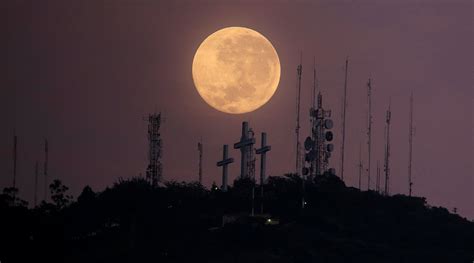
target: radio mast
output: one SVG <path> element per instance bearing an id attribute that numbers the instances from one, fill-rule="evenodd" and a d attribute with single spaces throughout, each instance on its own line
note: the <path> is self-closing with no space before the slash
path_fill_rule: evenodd
<path id="1" fill-rule="evenodd" d="M 202 137 L 199 143 L 198 141 L 199 162 L 198 173 L 199 184 L 203 185 L 202 184 L 202 164 L 203 152 L 203 148 Z"/>
<path id="2" fill-rule="evenodd" d="M 363 190 L 361 188 L 361 174 L 363 166 L 362 164 L 361 155 L 361 144 L 359 144 L 359 162 L 358 166 L 359 170 L 357 171 L 359 171 L 358 176 L 358 186 L 359 190 Z"/>
<path id="3" fill-rule="evenodd" d="M 368 183 L 367 190 L 370 190 L 371 181 L 371 145 L 372 125 L 372 111 L 371 92 L 371 88 L 372 90 L 371 83 L 371 79 L 369 78 L 367 85 L 367 89 L 368 109 L 368 126 L 367 130 L 368 142 L 367 141 L 368 147 L 368 168 L 367 166 Z"/>
<path id="4" fill-rule="evenodd" d="M 412 153 L 413 133 L 414 133 L 413 126 L 413 91 L 410 96 L 410 108 L 409 127 L 409 155 L 408 172 L 409 196 L 413 195 L 412 194 L 412 184 L 413 186 L 412 177 Z"/>
<path id="5" fill-rule="evenodd" d="M 344 166 L 345 140 L 345 129 L 346 117 L 347 97 L 347 86 L 348 66 L 348 58 L 346 58 L 345 65 L 345 72 L 344 91 L 343 105 L 342 124 L 342 136 L 341 155 L 341 179 L 344 180 Z"/>
<path id="6" fill-rule="evenodd" d="M 301 86 L 302 66 L 302 54 L 301 52 L 300 59 L 300 63 L 297 67 L 297 105 L 296 128 L 295 130 L 296 134 L 296 166 L 295 164 L 296 171 L 296 175 L 299 175 L 300 173 L 301 168 L 300 147 L 299 132 L 300 128 L 300 106 Z"/>
<path id="7" fill-rule="evenodd" d="M 48 151 L 48 141 L 49 140 L 45 139 L 45 142 L 44 146 L 45 146 L 44 150 L 45 154 L 44 169 L 44 201 L 47 201 L 48 193 L 47 189 L 48 187 Z"/>
<path id="8" fill-rule="evenodd" d="M 35 186 L 34 193 L 34 205 L 36 208 L 37 204 L 37 194 L 38 190 L 37 192 L 38 182 L 38 170 L 39 172 L 38 165 L 38 161 L 36 161 L 35 166 L 35 173 L 34 188 Z"/>
<path id="9" fill-rule="evenodd" d="M 16 188 L 16 184 L 17 166 L 17 138 L 16 133 L 13 138 L 13 188 Z"/>
<path id="10" fill-rule="evenodd" d="M 389 106 L 388 109 L 386 113 L 386 117 L 385 138 L 385 162 L 384 166 L 385 176 L 385 186 L 384 193 L 385 195 L 389 195 L 389 191 L 390 181 L 389 183 L 390 177 L 390 130 L 391 110 L 391 106 L 389 102 Z"/>

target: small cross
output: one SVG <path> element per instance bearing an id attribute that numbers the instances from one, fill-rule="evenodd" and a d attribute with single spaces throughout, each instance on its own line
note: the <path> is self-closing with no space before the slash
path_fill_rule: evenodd
<path id="1" fill-rule="evenodd" d="M 266 142 L 266 134 L 264 131 L 261 135 L 261 148 L 256 150 L 256 153 L 261 155 L 260 162 L 260 177 L 261 197 L 261 206 L 260 210 L 263 215 L 263 189 L 265 181 L 266 171 L 266 152 L 270 151 L 271 150 L 271 146 L 267 145 Z"/>
<path id="2" fill-rule="evenodd" d="M 228 157 L 228 145 L 223 145 L 223 158 L 221 161 L 217 162 L 217 166 L 219 167 L 222 166 L 223 168 L 222 180 L 222 184 L 221 188 L 223 192 L 227 191 L 228 179 L 228 166 L 229 164 L 234 162 L 234 159 Z"/>

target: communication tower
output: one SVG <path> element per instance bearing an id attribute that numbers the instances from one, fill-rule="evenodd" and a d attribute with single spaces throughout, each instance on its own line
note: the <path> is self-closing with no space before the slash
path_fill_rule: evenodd
<path id="1" fill-rule="evenodd" d="M 150 114 L 148 118 L 148 136 L 149 148 L 148 155 L 149 163 L 146 172 L 146 178 L 153 186 L 157 186 L 159 181 L 161 181 L 162 173 L 162 165 L 161 161 L 162 153 L 162 141 L 160 132 L 161 120 L 161 113 L 156 114 Z"/>

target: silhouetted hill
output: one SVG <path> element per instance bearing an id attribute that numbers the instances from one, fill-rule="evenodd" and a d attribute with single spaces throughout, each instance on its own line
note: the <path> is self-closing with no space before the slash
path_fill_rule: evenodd
<path id="1" fill-rule="evenodd" d="M 444 208 L 428 206 L 424 198 L 399 195 L 385 196 L 373 191 L 362 192 L 346 185 L 335 176 L 325 175 L 305 182 L 305 195 L 306 207 L 302 210 L 302 180 L 293 174 L 282 177 L 270 177 L 265 186 L 264 215 L 258 215 L 260 208 L 259 188 L 255 188 L 255 217 L 250 217 L 252 181 L 239 180 L 225 193 L 214 187 L 209 191 L 196 183 L 182 183 L 172 182 L 155 188 L 142 179 L 120 180 L 111 187 L 97 193 L 87 186 L 75 202 L 66 194 L 68 189 L 57 180 L 51 186 L 53 203 L 43 203 L 35 209 L 27 209 L 25 203 L 16 197 L 18 193 L 8 187 L 0 197 L 0 259 L 2 263 L 15 262 L 112 262 L 472 262 L 474 258 L 474 223 L 449 212 Z M 223 227 L 223 215 L 227 223 Z"/>

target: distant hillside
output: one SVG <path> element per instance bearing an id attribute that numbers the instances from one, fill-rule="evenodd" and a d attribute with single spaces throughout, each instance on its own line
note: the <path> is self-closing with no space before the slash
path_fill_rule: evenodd
<path id="1" fill-rule="evenodd" d="M 56 180 L 51 186 L 53 203 L 43 203 L 36 209 L 27 209 L 24 202 L 17 198 L 16 189 L 6 188 L 0 198 L 0 259 L 1 263 L 18 262 L 237 262 L 457 262 L 474 262 L 474 223 L 451 213 L 445 208 L 428 206 L 424 198 L 399 195 L 387 197 L 372 191 L 364 192 L 346 186 L 336 176 L 326 175 L 305 182 L 305 195 L 306 207 L 302 209 L 302 180 L 294 174 L 281 177 L 270 177 L 264 188 L 264 215 L 259 215 L 261 200 L 258 185 L 255 191 L 255 217 L 249 216 L 251 208 L 251 181 L 239 180 L 225 193 L 214 187 L 209 191 L 194 182 L 190 184 L 173 182 L 154 188 L 142 179 L 121 180 L 103 191 L 96 193 L 87 186 L 75 202 L 67 194 L 67 188 Z M 223 227 L 223 216 L 227 222 Z"/>

